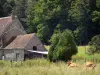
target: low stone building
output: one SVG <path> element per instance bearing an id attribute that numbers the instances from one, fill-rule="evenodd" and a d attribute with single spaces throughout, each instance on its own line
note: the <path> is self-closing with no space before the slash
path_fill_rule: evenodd
<path id="1" fill-rule="evenodd" d="M 22 60 L 29 58 L 27 59 L 31 59 L 32 57 L 32 59 L 36 57 L 36 58 L 38 57 L 40 58 L 44 56 L 45 55 L 47 55 L 47 52 L 40 40 L 36 35 L 35 33 L 30 34 L 26 34 L 26 32 L 23 27 L 20 21 L 17 17 L 7 16 L 9 17 L 6 17 L 0 18 L 0 59 L 3 60 L 18 61 L 24 61 Z"/>
<path id="2" fill-rule="evenodd" d="M 14 40 L 15 41 L 13 41 L 7 46 L 3 49 L 0 50 L 1 52 L 0 51 L 1 55 L 0 53 L 0 59 L 9 60 L 23 61 L 25 59 L 32 59 L 36 57 L 37 58 L 38 57 L 39 58 L 43 57 L 44 53 L 42 53 L 47 51 L 44 46 L 41 42 L 39 38 L 37 37 L 35 33 L 31 34 L 18 35 Z"/>

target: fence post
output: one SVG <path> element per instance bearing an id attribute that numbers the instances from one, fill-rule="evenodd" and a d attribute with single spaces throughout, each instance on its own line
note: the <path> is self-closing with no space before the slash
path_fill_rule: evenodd
<path id="1" fill-rule="evenodd" d="M 94 62 L 94 52 L 93 54 L 93 64 Z"/>
<path id="2" fill-rule="evenodd" d="M 10 61 L 11 63 L 11 68 L 12 66 L 12 60 Z"/>
<path id="3" fill-rule="evenodd" d="M 86 54 L 86 45 L 85 47 L 85 56 Z M 85 58 L 85 63 L 86 61 L 86 56 Z"/>

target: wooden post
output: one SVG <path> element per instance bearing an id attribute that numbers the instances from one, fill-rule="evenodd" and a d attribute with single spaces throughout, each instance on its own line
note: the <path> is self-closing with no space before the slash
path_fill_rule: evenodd
<path id="1" fill-rule="evenodd" d="M 12 60 L 10 61 L 11 63 L 11 68 L 12 66 Z"/>
<path id="2" fill-rule="evenodd" d="M 85 56 L 86 54 L 86 45 L 85 47 Z M 86 63 L 86 59 L 85 57 L 85 61 Z"/>
<path id="3" fill-rule="evenodd" d="M 94 52 L 93 54 L 93 64 L 94 62 Z"/>

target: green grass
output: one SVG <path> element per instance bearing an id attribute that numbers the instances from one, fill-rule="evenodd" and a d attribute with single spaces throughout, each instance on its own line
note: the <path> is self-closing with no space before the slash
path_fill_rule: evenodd
<path id="1" fill-rule="evenodd" d="M 50 47 L 49 45 L 45 45 L 45 47 L 48 51 Z"/>
<path id="2" fill-rule="evenodd" d="M 78 46 L 78 52 L 76 56 L 77 56 L 90 59 L 92 58 L 92 55 L 90 55 L 86 54 L 88 47 L 89 46 Z"/>
<path id="3" fill-rule="evenodd" d="M 82 61 L 81 60 L 83 61 L 87 61 L 100 62 L 100 54 L 89 55 L 87 54 L 86 53 L 89 47 L 90 46 L 78 46 L 78 53 L 71 58 L 75 61 L 80 61 L 78 60 Z M 45 46 L 46 49 L 49 50 L 50 46 Z"/>
<path id="4" fill-rule="evenodd" d="M 11 64 L 10 62 L 4 61 L 0 61 L 0 63 L 3 63 L 1 64 L 0 65 L 0 75 L 99 75 L 100 73 L 100 64 L 97 64 L 96 68 L 94 69 L 96 70 L 85 70 L 83 67 L 71 68 L 68 67 L 66 62 L 64 62 L 52 63 L 45 59 L 37 59 L 33 60 L 28 60 L 24 62 L 14 62 Z M 82 62 L 77 62 L 80 63 Z"/>
<path id="5" fill-rule="evenodd" d="M 90 61 L 95 62 L 98 63 L 96 62 L 100 63 L 100 54 L 98 54 L 90 55 L 86 53 L 89 47 L 87 46 L 78 46 L 78 53 L 71 58 L 74 60 L 79 61 L 83 60 L 81 61 Z"/>

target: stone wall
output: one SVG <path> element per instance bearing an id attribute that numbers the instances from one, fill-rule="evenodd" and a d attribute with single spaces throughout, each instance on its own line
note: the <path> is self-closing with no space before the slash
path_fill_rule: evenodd
<path id="1" fill-rule="evenodd" d="M 3 60 L 16 61 L 23 61 L 24 59 L 24 50 L 22 49 L 1 49 L 0 52 L 0 59 L 2 60 L 5 59 Z"/>
<path id="2" fill-rule="evenodd" d="M 36 46 L 38 51 L 46 51 L 46 50 L 44 46 L 40 40 L 35 34 L 30 40 L 27 45 L 26 44 L 25 50 L 33 50 L 33 47 Z"/>
<path id="3" fill-rule="evenodd" d="M 0 60 L 2 60 L 2 50 L 0 50 Z"/>

